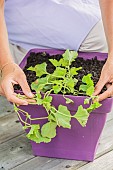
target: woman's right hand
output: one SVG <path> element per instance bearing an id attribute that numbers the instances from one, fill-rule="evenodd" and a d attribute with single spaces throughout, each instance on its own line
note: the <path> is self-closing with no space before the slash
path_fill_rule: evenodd
<path id="1" fill-rule="evenodd" d="M 26 77 L 23 71 L 22 70 L 17 64 L 13 63 L 8 63 L 2 70 L 2 74 L 0 80 L 0 95 L 2 95 L 6 97 L 8 101 L 13 102 L 11 103 L 16 103 L 18 105 L 28 105 L 28 100 L 23 99 L 19 99 L 17 96 L 17 95 L 14 91 L 14 87 L 13 89 L 14 84 L 19 84 L 21 86 L 22 90 L 26 97 L 31 98 L 35 97 L 34 96 L 31 92 L 31 91 L 27 82 Z"/>

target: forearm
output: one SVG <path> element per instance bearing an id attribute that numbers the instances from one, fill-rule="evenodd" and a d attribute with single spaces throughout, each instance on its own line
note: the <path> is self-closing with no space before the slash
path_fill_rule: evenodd
<path id="1" fill-rule="evenodd" d="M 2 0 L 0 0 L 0 68 L 7 63 L 13 62 L 13 60 L 10 52 L 8 38 L 6 26 L 4 16 L 4 1 Z"/>
<path id="2" fill-rule="evenodd" d="M 100 5 L 102 16 L 104 27 L 107 40 L 108 46 L 108 50 L 109 54 L 112 54 L 112 55 L 110 55 L 108 56 L 113 58 L 113 5 L 113 0 L 100 0 Z"/>

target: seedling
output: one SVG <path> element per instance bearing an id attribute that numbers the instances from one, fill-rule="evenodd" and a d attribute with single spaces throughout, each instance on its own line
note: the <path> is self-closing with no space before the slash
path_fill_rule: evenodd
<path id="1" fill-rule="evenodd" d="M 36 104 L 38 105 L 42 105 L 45 109 L 47 113 L 47 117 L 36 118 L 32 118 L 29 113 L 19 108 L 14 103 L 14 108 L 18 115 L 18 116 L 24 125 L 24 129 L 29 129 L 29 133 L 27 135 L 28 138 L 33 141 L 37 143 L 41 143 L 42 142 L 47 143 L 51 141 L 56 135 L 57 133 L 56 131 L 57 127 L 61 127 L 71 129 L 71 118 L 75 119 L 84 127 L 86 126 L 90 113 L 96 109 L 97 108 L 101 106 L 101 104 L 97 101 L 99 100 L 94 100 L 97 96 L 93 96 L 94 90 L 94 83 L 92 79 L 91 78 L 91 74 L 84 75 L 82 79 L 82 82 L 79 88 L 79 90 L 76 90 L 76 86 L 78 81 L 76 77 L 76 76 L 82 68 L 82 67 L 77 68 L 75 67 L 71 67 L 72 62 L 75 61 L 78 55 L 77 52 L 73 51 L 66 50 L 61 59 L 58 61 L 55 59 L 49 59 L 50 62 L 54 65 L 55 69 L 53 73 L 48 73 L 46 69 L 47 65 L 45 62 L 41 64 L 39 64 L 34 67 L 31 67 L 27 70 L 35 71 L 36 73 L 37 79 L 36 81 L 32 83 L 31 87 L 36 93 L 34 99 L 36 100 Z M 87 96 L 86 97 L 83 104 L 89 107 L 85 108 L 81 105 L 80 105 L 74 115 L 71 115 L 70 111 L 67 106 L 67 104 L 71 104 L 72 102 L 74 105 L 74 101 L 68 97 L 70 94 L 73 95 L 78 96 L 79 94 Z M 57 94 L 61 93 L 65 100 L 66 105 L 59 104 L 58 108 L 55 107 L 52 103 L 53 98 L 51 94 L 53 94 L 51 93 Z M 48 120 L 47 121 L 47 122 L 41 126 L 40 124 L 33 124 L 32 121 L 37 120 L 42 120 L 44 119 Z M 24 114 L 26 118 L 25 122 L 22 118 L 21 119 L 20 113 Z M 19 98 L 24 98 L 25 96 L 19 94 Z M 33 104 L 35 103 L 31 103 L 29 104 Z"/>

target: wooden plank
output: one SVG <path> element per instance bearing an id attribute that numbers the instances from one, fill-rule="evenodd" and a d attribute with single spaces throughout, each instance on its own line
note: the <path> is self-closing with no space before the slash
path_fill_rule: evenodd
<path id="1" fill-rule="evenodd" d="M 23 133 L 24 133 L 23 128 L 22 130 L 22 126 L 20 122 L 18 122 L 18 118 L 16 113 L 12 113 L 10 114 L 9 114 L 1 118 L 0 119 L 0 144 L 10 139 Z"/>
<path id="2" fill-rule="evenodd" d="M 25 170 L 25 169 L 29 170 L 33 169 L 34 170 L 49 170 L 47 169 L 52 170 L 56 169 L 59 170 L 63 170 L 69 167 L 70 160 L 66 160 L 66 161 L 62 159 L 57 159 L 53 158 L 49 159 L 48 157 L 48 161 L 42 163 L 42 160 L 46 158 L 44 157 L 40 157 L 41 162 L 39 165 L 39 157 L 35 157 L 37 158 L 33 158 L 33 159 L 26 162 L 25 163 L 18 166 L 12 169 L 13 170 L 20 170 L 18 169 Z M 72 162 L 71 160 L 71 165 L 76 164 L 77 167 L 82 161 L 77 161 L 73 160 Z M 61 165 L 63 166 L 58 166 Z"/>
<path id="3" fill-rule="evenodd" d="M 113 150 L 110 152 L 109 152 L 101 157 L 97 159 L 92 163 L 88 163 L 88 164 L 78 169 L 79 170 L 113 170 Z"/>
<path id="4" fill-rule="evenodd" d="M 44 170 L 48 169 L 53 170 L 65 170 L 67 166 L 69 170 L 74 170 L 86 164 L 87 164 L 87 162 L 79 161 L 70 160 L 54 159 L 53 160 L 46 163 L 47 164 L 42 164 L 39 166 L 37 162 L 38 162 L 38 158 L 37 157 L 33 159 L 28 161 L 27 163 L 27 161 L 24 163 L 14 168 L 13 169 L 13 170 L 17 170 L 19 169 L 23 170 L 27 168 L 27 170 L 32 170 L 30 169 L 36 170 L 34 169 L 39 170 Z M 101 138 L 101 139 L 98 150 L 97 151 L 96 158 L 100 157 L 101 156 L 107 152 L 113 149 L 113 120 L 112 120 L 108 122 L 107 122 L 106 126 L 104 130 L 103 135 Z"/>
<path id="5" fill-rule="evenodd" d="M 34 157 L 32 154 L 31 147 L 30 143 L 25 136 L 25 135 L 26 134 L 22 135 L 6 142 L 1 144 L 0 145 L 0 167 L 1 165 L 0 169 L 1 168 L 3 167 L 5 170 L 12 169 L 10 168 L 17 166 L 15 165 L 21 164 L 21 163 L 26 161 Z"/>
<path id="6" fill-rule="evenodd" d="M 14 111 L 12 110 L 14 110 L 12 105 L 7 101 L 5 97 L 1 96 L 0 97 L 0 118 L 4 116 L 9 114 L 10 113 Z"/>
<path id="7" fill-rule="evenodd" d="M 56 164 L 57 164 L 62 161 L 60 160 L 62 159 L 54 159 L 42 157 L 36 157 L 33 159 L 31 158 L 35 157 L 32 155 L 31 147 L 29 142 L 24 135 L 20 135 L 22 136 L 17 137 L 14 139 L 12 139 L 0 145 L 0 166 L 1 166 L 0 168 L 4 168 L 6 170 L 10 169 L 17 166 L 18 165 L 22 164 L 22 163 L 27 161 L 29 164 L 29 159 L 30 161 L 30 170 L 31 170 L 32 167 L 36 165 L 36 168 L 41 166 L 46 165 L 51 162 L 51 161 L 56 160 Z M 22 168 L 25 170 L 25 167 Z M 55 161 L 54 164 L 55 166 Z M 36 160 L 36 164 L 35 162 Z M 17 168 L 18 170 L 18 167 Z"/>
<path id="8" fill-rule="evenodd" d="M 20 170 L 18 169 L 25 170 L 27 167 L 27 169 L 32 170 L 42 170 L 44 166 L 45 168 L 45 170 L 51 169 L 49 168 L 56 164 L 58 164 L 63 160 L 53 158 L 41 157 L 35 157 L 37 158 L 33 158 L 33 159 L 28 161 L 24 163 L 24 166 L 21 166 L 21 165 L 14 168 L 16 170 Z"/>
<path id="9" fill-rule="evenodd" d="M 109 113 L 108 114 L 107 121 L 111 120 L 112 118 L 113 120 L 113 108 L 112 111 Z"/>
<path id="10" fill-rule="evenodd" d="M 112 150 L 113 144 L 113 139 L 112 141 L 113 137 L 113 119 L 109 121 L 108 121 L 105 126 L 102 133 L 99 143 L 98 149 L 97 150 L 97 154 L 96 154 L 98 158 L 100 156 L 100 152 L 102 154 L 103 153 L 104 155 L 105 152 L 110 150 L 111 148 Z"/>

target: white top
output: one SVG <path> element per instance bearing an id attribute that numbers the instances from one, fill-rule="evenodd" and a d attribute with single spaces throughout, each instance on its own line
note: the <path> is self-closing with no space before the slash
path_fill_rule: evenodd
<path id="1" fill-rule="evenodd" d="M 99 5 L 98 0 L 6 0 L 5 3 L 5 15 L 8 32 L 9 36 L 9 40 L 13 43 L 18 45 L 28 50 L 32 48 L 50 48 L 65 49 L 78 50 L 79 47 L 82 42 L 93 27 L 100 19 L 101 18 Z"/>

